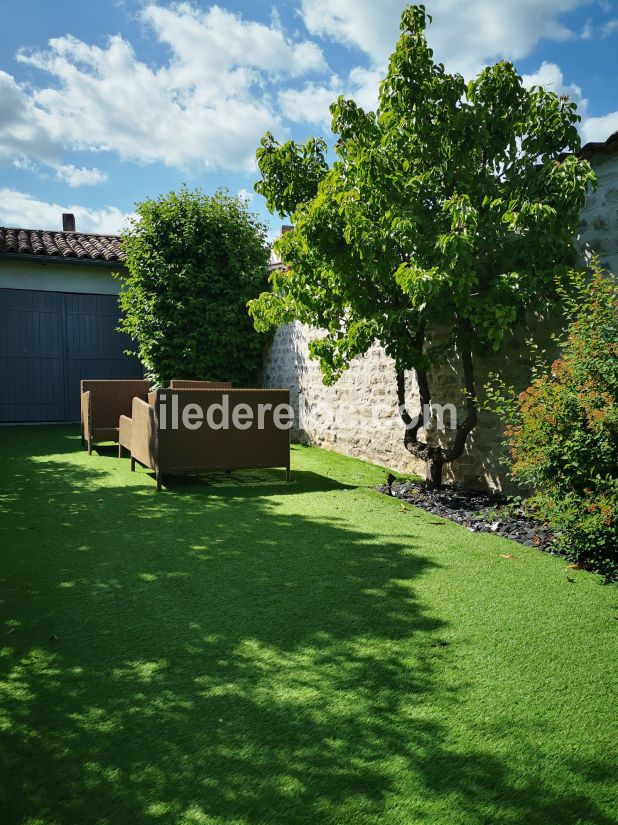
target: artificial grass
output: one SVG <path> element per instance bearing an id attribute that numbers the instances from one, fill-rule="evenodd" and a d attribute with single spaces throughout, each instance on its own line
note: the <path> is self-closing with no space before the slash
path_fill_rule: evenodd
<path id="1" fill-rule="evenodd" d="M 114 457 L 112 447 L 87 457 L 72 427 L 25 427 L 0 429 L 1 659 L 0 690 L 1 780 L 0 822 L 4 825 L 157 825 L 343 825 L 616 824 L 618 803 L 615 769 L 617 591 L 589 573 L 567 570 L 564 561 L 490 535 L 479 535 L 373 492 L 385 471 L 320 449 L 295 447 L 292 485 L 276 470 L 180 480 L 157 496 L 151 476 Z"/>

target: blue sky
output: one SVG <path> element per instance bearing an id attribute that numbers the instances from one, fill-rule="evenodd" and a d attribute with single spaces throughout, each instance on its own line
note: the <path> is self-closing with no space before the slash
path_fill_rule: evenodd
<path id="1" fill-rule="evenodd" d="M 60 211 L 75 211 L 78 230 L 118 232 L 137 201 L 186 184 L 210 193 L 222 186 L 249 195 L 252 207 L 278 232 L 279 219 L 269 216 L 260 197 L 253 194 L 255 149 L 267 128 L 281 139 L 328 135 L 328 104 L 342 93 L 372 108 L 404 4 L 393 0 L 305 0 L 276 2 L 140 2 L 133 0 L 32 0 L 27 4 L 5 0 L 2 4 L 3 31 L 0 40 L 0 224 L 33 228 L 60 228 Z M 577 100 L 582 116 L 582 140 L 603 140 L 618 128 L 618 86 L 615 81 L 618 46 L 618 3 L 605 0 L 427 0 L 426 6 L 433 19 L 428 36 L 438 60 L 469 78 L 496 59 L 512 59 L 528 83 L 540 83 Z"/>

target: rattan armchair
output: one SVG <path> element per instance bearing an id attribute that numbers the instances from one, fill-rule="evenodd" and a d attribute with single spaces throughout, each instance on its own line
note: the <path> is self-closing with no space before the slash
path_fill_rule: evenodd
<path id="1" fill-rule="evenodd" d="M 148 398 L 149 382 L 145 380 L 82 380 L 80 387 L 80 400 L 82 444 L 87 444 L 90 455 L 94 441 L 119 441 L 119 419 L 121 415 L 130 415 L 134 397 L 144 400 Z"/>

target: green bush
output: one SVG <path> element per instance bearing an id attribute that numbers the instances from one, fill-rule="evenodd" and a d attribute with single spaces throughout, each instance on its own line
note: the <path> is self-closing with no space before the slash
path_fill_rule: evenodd
<path id="1" fill-rule="evenodd" d="M 568 323 L 566 333 L 560 343 L 561 357 L 549 367 L 540 359 L 535 367 L 532 384 L 518 396 L 496 378 L 488 385 L 489 406 L 507 423 L 506 434 L 511 453 L 511 471 L 514 479 L 530 487 L 534 494 L 525 502 L 529 510 L 556 528 L 558 547 L 575 562 L 593 568 L 611 578 L 618 576 L 618 287 L 614 279 L 601 271 L 597 262 L 593 262 L 592 274 L 575 273 L 571 275 L 572 290 L 562 292 Z"/>
<path id="2" fill-rule="evenodd" d="M 128 277 L 124 277 L 120 299 L 123 315 L 121 326 L 137 343 L 137 354 L 151 379 L 164 386 L 174 377 L 204 380 L 232 380 L 236 386 L 255 383 L 265 337 L 256 332 L 247 311 L 247 303 L 266 288 L 269 251 L 266 241 L 266 229 L 249 211 L 245 201 L 220 191 L 211 197 L 183 187 L 178 193 L 174 192 L 137 204 L 137 217 L 123 238 Z"/>

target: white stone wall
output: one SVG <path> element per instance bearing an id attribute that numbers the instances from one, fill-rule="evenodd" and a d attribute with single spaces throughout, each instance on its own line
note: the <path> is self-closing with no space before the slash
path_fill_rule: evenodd
<path id="1" fill-rule="evenodd" d="M 364 459 L 396 471 L 424 474 L 424 464 L 414 459 L 403 447 L 403 426 L 397 410 L 396 380 L 393 362 L 376 344 L 363 356 L 355 359 L 336 384 L 327 387 L 323 383 L 318 363 L 309 358 L 308 343 L 318 332 L 295 322 L 277 329 L 265 357 L 263 379 L 264 386 L 289 388 L 296 421 L 293 437 L 301 441 Z M 481 413 L 479 425 L 470 438 L 466 453 L 446 471 L 447 478 L 455 478 L 471 486 L 488 486 L 500 489 L 508 487 L 502 456 L 502 432 L 498 420 L 490 414 Z M 460 417 L 464 415 L 458 364 L 445 363 L 433 374 L 431 383 L 434 401 L 455 406 Z M 490 371 L 504 366 L 497 361 L 508 360 L 510 374 L 524 376 L 530 365 L 522 335 L 513 337 L 501 355 L 476 365 L 478 382 L 480 387 Z M 407 397 L 409 413 L 413 415 L 418 412 L 416 385 L 411 373 L 408 378 Z M 428 433 L 422 433 L 432 444 L 443 438 L 433 426 Z M 445 413 L 445 425 L 449 426 L 449 415 Z"/>
<path id="2" fill-rule="evenodd" d="M 582 250 L 595 251 L 600 257 L 602 265 L 618 276 L 618 151 L 611 154 L 599 154 L 590 159 L 598 178 L 598 190 L 590 196 L 582 213 L 577 240 L 578 245 Z"/>
<path id="3" fill-rule="evenodd" d="M 318 364 L 309 358 L 308 343 L 318 332 L 294 322 L 275 331 L 272 343 L 265 356 L 263 379 L 265 387 L 289 387 L 296 414 L 297 427 L 294 436 L 303 441 L 367 460 L 400 472 L 424 472 L 423 464 L 414 460 L 403 447 L 403 427 L 397 411 L 396 383 L 393 363 L 376 344 L 363 357 L 355 359 L 339 381 L 332 388 L 323 385 Z M 591 159 L 599 177 L 599 187 L 583 211 L 577 243 L 582 250 L 597 250 L 605 266 L 618 274 L 618 153 Z M 471 435 L 465 455 L 452 464 L 453 477 L 469 485 L 508 489 L 509 484 L 503 462 L 502 429 L 498 420 L 490 414 L 481 413 L 478 426 Z M 549 322 L 536 320 L 528 328 L 511 337 L 500 355 L 476 363 L 477 388 L 482 386 L 489 372 L 497 369 L 506 374 L 514 385 L 526 386 L 531 360 L 525 341 L 533 329 L 541 340 L 546 341 Z M 458 364 L 444 363 L 432 378 L 433 400 L 442 403 L 453 403 L 462 407 Z M 416 413 L 414 382 L 411 377 L 408 388 L 409 410 Z M 431 432 L 430 439 L 436 438 L 438 434 Z"/>

